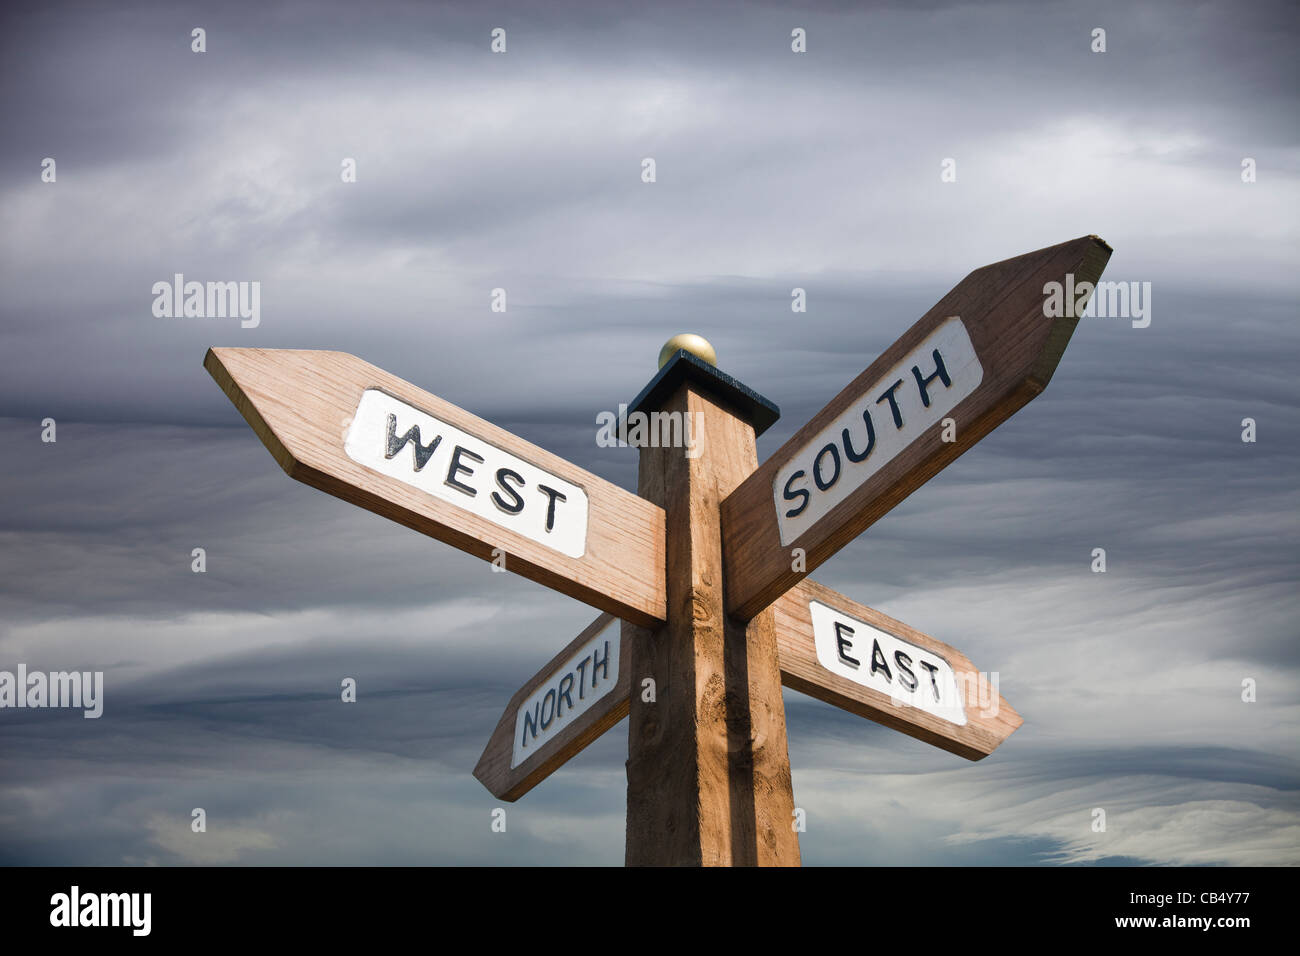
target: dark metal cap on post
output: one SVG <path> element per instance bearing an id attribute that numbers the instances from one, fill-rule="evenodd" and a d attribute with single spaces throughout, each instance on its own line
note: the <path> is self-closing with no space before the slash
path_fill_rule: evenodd
<path id="1" fill-rule="evenodd" d="M 716 368 L 713 364 L 684 348 L 678 348 L 662 365 L 661 369 L 628 407 L 628 414 L 638 411 L 650 412 L 659 410 L 683 382 L 691 382 L 731 407 L 733 411 L 752 425 L 756 438 L 779 419 L 780 411 L 775 404 L 737 380 Z"/>

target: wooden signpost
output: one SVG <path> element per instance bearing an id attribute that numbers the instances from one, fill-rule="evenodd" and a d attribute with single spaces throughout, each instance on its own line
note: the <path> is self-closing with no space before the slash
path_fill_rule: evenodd
<path id="1" fill-rule="evenodd" d="M 996 676 L 981 672 L 958 650 L 804 577 L 1045 388 L 1078 320 L 1043 315 L 1048 282 L 1096 283 L 1111 250 L 1091 235 L 979 269 L 968 276 L 760 467 L 754 441 L 778 416 L 776 406 L 715 368 L 707 344 L 673 352 L 628 411 L 693 422 L 691 448 L 642 446 L 637 494 L 632 494 L 366 362 L 344 353 L 211 348 L 204 364 L 289 475 L 487 560 L 504 557 L 508 568 L 604 611 L 514 695 L 473 773 L 499 799 L 515 800 L 628 715 L 627 862 L 631 865 L 798 865 L 799 855 L 781 686 L 788 686 L 971 760 L 989 755 L 1022 721 L 1000 694 Z"/>

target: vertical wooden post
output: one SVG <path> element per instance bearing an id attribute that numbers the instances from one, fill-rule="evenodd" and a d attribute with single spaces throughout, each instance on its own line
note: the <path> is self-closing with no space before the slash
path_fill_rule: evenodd
<path id="1" fill-rule="evenodd" d="M 744 625 L 725 615 L 719 504 L 757 465 L 755 429 L 730 389 L 754 394 L 719 372 L 715 387 L 698 368 L 673 376 L 670 362 L 643 395 L 657 384 L 668 386 L 636 407 L 689 416 L 694 449 L 642 447 L 638 492 L 666 510 L 667 623 L 654 631 L 623 624 L 624 652 L 631 655 L 626 861 L 628 865 L 799 865 L 799 858 L 773 609 L 764 611 Z M 654 680 L 654 701 L 647 700 L 646 677 Z"/>

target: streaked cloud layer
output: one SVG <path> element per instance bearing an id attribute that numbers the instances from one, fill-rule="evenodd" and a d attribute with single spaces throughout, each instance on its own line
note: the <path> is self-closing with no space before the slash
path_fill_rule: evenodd
<path id="1" fill-rule="evenodd" d="M 469 774 L 510 693 L 595 616 L 589 608 L 287 480 L 199 365 L 208 345 L 346 349 L 627 487 L 635 485 L 635 452 L 595 447 L 595 416 L 640 391 L 664 339 L 683 329 L 708 335 L 724 369 L 780 404 L 784 416 L 759 445 L 767 455 L 972 268 L 1091 232 L 1116 247 L 1105 277 L 1153 283 L 1153 323 L 1083 320 L 1048 391 L 818 572 L 817 579 L 959 647 L 990 671 L 1027 722 L 993 757 L 974 765 L 796 694 L 787 694 L 796 803 L 808 811 L 805 863 L 1299 863 L 1297 700 L 1298 401 L 1296 12 L 1289 5 L 1233 5 L 885 4 L 869 7 L 662 4 L 633 13 L 593 6 L 279 5 L 7 8 L 0 41 L 5 138 L 0 143 L 0 367 L 0 668 L 105 670 L 104 718 L 54 711 L 0 711 L 0 860 L 10 863 L 621 863 L 625 728 L 616 729 L 510 810 L 506 835 L 488 830 L 493 800 Z M 152 317 L 150 287 L 174 275 L 262 282 L 262 324 Z M 491 27 L 508 28 L 509 53 L 487 52 Z M 338 703 L 341 677 L 358 679 L 359 703 Z M 809 54 L 789 53 L 791 27 L 808 29 Z M 1092 27 L 1108 29 L 1108 53 L 1087 51 Z M 208 53 L 189 52 L 190 28 L 208 29 Z M 208 834 L 189 833 L 191 808 L 208 810 Z M 357 158 L 358 183 L 339 182 L 341 158 Z M 807 289 L 809 312 L 790 313 L 791 287 Z M 509 312 L 488 311 L 492 288 L 508 289 Z M 57 158 L 58 183 L 39 182 L 42 157 Z M 1092 548 L 1107 548 L 1108 573 L 1089 573 Z M 207 549 L 208 573 L 190 573 L 191 548 Z M 957 159 L 958 182 L 939 183 L 942 158 Z M 39 442 L 45 416 L 58 419 L 58 443 Z M 1240 182 L 1242 157 L 1258 161 L 1258 183 Z M 1258 443 L 1240 442 L 1242 418 L 1258 420 Z M 658 182 L 640 183 L 644 156 L 657 159 Z M 1258 702 L 1240 701 L 1242 679 L 1257 680 Z M 1092 832 L 1092 809 L 1107 809 L 1107 832 Z"/>

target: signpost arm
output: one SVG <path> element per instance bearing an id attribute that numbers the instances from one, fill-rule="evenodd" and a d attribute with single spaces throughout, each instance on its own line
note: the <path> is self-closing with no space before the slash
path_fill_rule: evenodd
<path id="1" fill-rule="evenodd" d="M 663 621 L 663 509 L 357 357 L 342 352 L 247 348 L 212 348 L 205 357 L 206 368 L 289 476 L 488 561 L 506 558 L 509 570 L 625 619 L 650 627 Z"/>
<path id="2" fill-rule="evenodd" d="M 723 501 L 722 514 L 728 578 L 727 611 L 743 621 L 772 603 L 1042 391 L 1048 383 L 1112 250 L 1097 236 L 1086 236 L 978 269 L 966 277 Z M 1048 289 L 1069 290 L 1070 309 L 1048 309 Z"/>
<path id="3" fill-rule="evenodd" d="M 612 631 L 620 622 L 610 614 L 601 614 L 511 698 L 473 773 L 496 797 L 512 802 L 519 799 L 627 715 L 629 698 L 627 660 L 615 646 L 616 669 L 611 676 L 609 666 L 610 650 L 608 642 L 603 651 L 605 667 L 601 671 L 599 658 L 587 657 L 566 673 L 564 665 L 573 661 L 589 643 L 604 635 L 617 646 L 619 639 Z M 526 755 L 515 746 L 517 741 L 527 742 L 527 725 L 519 711 L 529 697 L 549 682 L 556 690 L 548 708 L 542 712 L 543 700 L 534 716 L 533 751 Z M 554 720 L 560 729 L 546 741 L 538 741 L 537 725 Z M 581 707 L 584 700 L 592 701 L 586 708 Z"/>
<path id="4" fill-rule="evenodd" d="M 644 392 L 631 411 L 668 412 L 690 423 L 694 449 L 642 447 L 638 493 L 666 510 L 667 623 L 657 629 L 639 629 L 624 622 L 623 645 L 631 660 L 626 859 L 627 865 L 798 865 L 799 859 L 774 617 L 770 608 L 743 623 L 728 618 L 724 610 L 720 501 L 757 467 L 754 420 L 764 427 L 775 419 L 776 407 L 687 353 L 679 351 Z"/>

